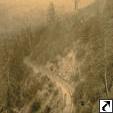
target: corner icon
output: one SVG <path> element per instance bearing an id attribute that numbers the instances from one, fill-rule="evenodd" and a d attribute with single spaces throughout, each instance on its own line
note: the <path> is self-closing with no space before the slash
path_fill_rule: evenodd
<path id="1" fill-rule="evenodd" d="M 99 112 L 102 113 L 113 113 L 113 100 L 108 99 L 110 100 L 106 100 L 102 99 L 104 100 L 99 100 Z"/>

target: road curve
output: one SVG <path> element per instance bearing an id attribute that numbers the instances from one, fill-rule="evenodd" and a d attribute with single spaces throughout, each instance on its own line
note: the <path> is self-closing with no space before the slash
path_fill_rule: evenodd
<path id="1" fill-rule="evenodd" d="M 68 82 L 67 82 L 62 78 L 57 74 L 59 73 L 55 73 L 48 69 L 49 68 L 44 67 L 44 66 L 39 68 L 39 67 L 34 65 L 30 62 L 27 60 L 24 61 L 24 62 L 28 67 L 32 68 L 33 71 L 36 75 L 39 71 L 40 72 L 47 76 L 55 85 L 60 92 L 62 92 L 63 99 L 65 106 L 63 110 L 63 113 L 73 113 L 74 109 L 72 97 L 72 88 Z"/>

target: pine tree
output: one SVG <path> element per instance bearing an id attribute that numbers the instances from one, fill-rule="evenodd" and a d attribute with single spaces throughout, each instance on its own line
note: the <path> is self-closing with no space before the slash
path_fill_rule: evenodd
<path id="1" fill-rule="evenodd" d="M 55 23 L 56 19 L 56 14 L 55 7 L 53 2 L 50 2 L 48 9 L 48 23 L 51 24 Z"/>

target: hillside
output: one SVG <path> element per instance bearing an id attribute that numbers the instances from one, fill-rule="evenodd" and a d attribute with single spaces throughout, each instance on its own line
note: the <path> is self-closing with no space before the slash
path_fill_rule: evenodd
<path id="1" fill-rule="evenodd" d="M 113 22 L 113 0 L 106 0 L 106 4 L 100 5 L 98 1 L 83 9 L 79 10 L 77 14 L 73 14 L 65 15 L 61 17 L 57 15 L 54 4 L 50 4 L 48 11 L 48 18 L 47 23 L 34 28 L 32 28 L 29 24 L 22 29 L 14 33 L 9 33 L 5 35 L 1 35 L 0 50 L 1 54 L 0 59 L 0 81 L 2 81 L 0 84 L 0 112 L 2 113 L 6 112 L 13 113 L 63 113 L 98 113 L 98 102 L 100 98 L 113 98 L 113 68 L 112 70 L 113 64 L 113 30 L 112 26 Z"/>

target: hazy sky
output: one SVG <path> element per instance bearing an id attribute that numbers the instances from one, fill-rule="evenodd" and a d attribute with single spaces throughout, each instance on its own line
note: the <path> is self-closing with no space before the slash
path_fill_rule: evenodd
<path id="1" fill-rule="evenodd" d="M 74 0 L 4 0 L 0 0 L 0 29 L 4 28 L 5 29 L 9 29 L 9 27 L 13 27 L 13 25 L 21 26 L 20 24 L 23 20 L 24 19 L 28 16 L 31 20 L 32 18 L 36 20 L 36 21 L 38 20 L 38 23 L 40 23 L 40 21 L 38 19 L 41 15 L 43 18 L 46 15 L 47 11 L 46 11 L 50 2 L 51 1 L 53 1 L 55 5 L 56 10 L 60 13 L 68 13 L 74 10 Z M 80 8 L 82 8 L 92 3 L 95 0 L 80 0 L 79 5 Z"/>
<path id="2" fill-rule="evenodd" d="M 56 9 L 60 9 L 58 10 L 68 12 L 73 10 L 74 8 L 74 0 L 0 0 L 0 4 L 2 4 L 2 6 L 5 6 L 10 8 L 16 11 L 18 7 L 20 12 L 26 10 L 24 11 L 37 7 L 37 9 L 44 10 L 46 10 L 50 1 L 53 1 L 55 3 Z M 80 1 L 79 3 L 79 7 L 84 7 L 93 2 L 95 0 L 78 0 Z"/>

